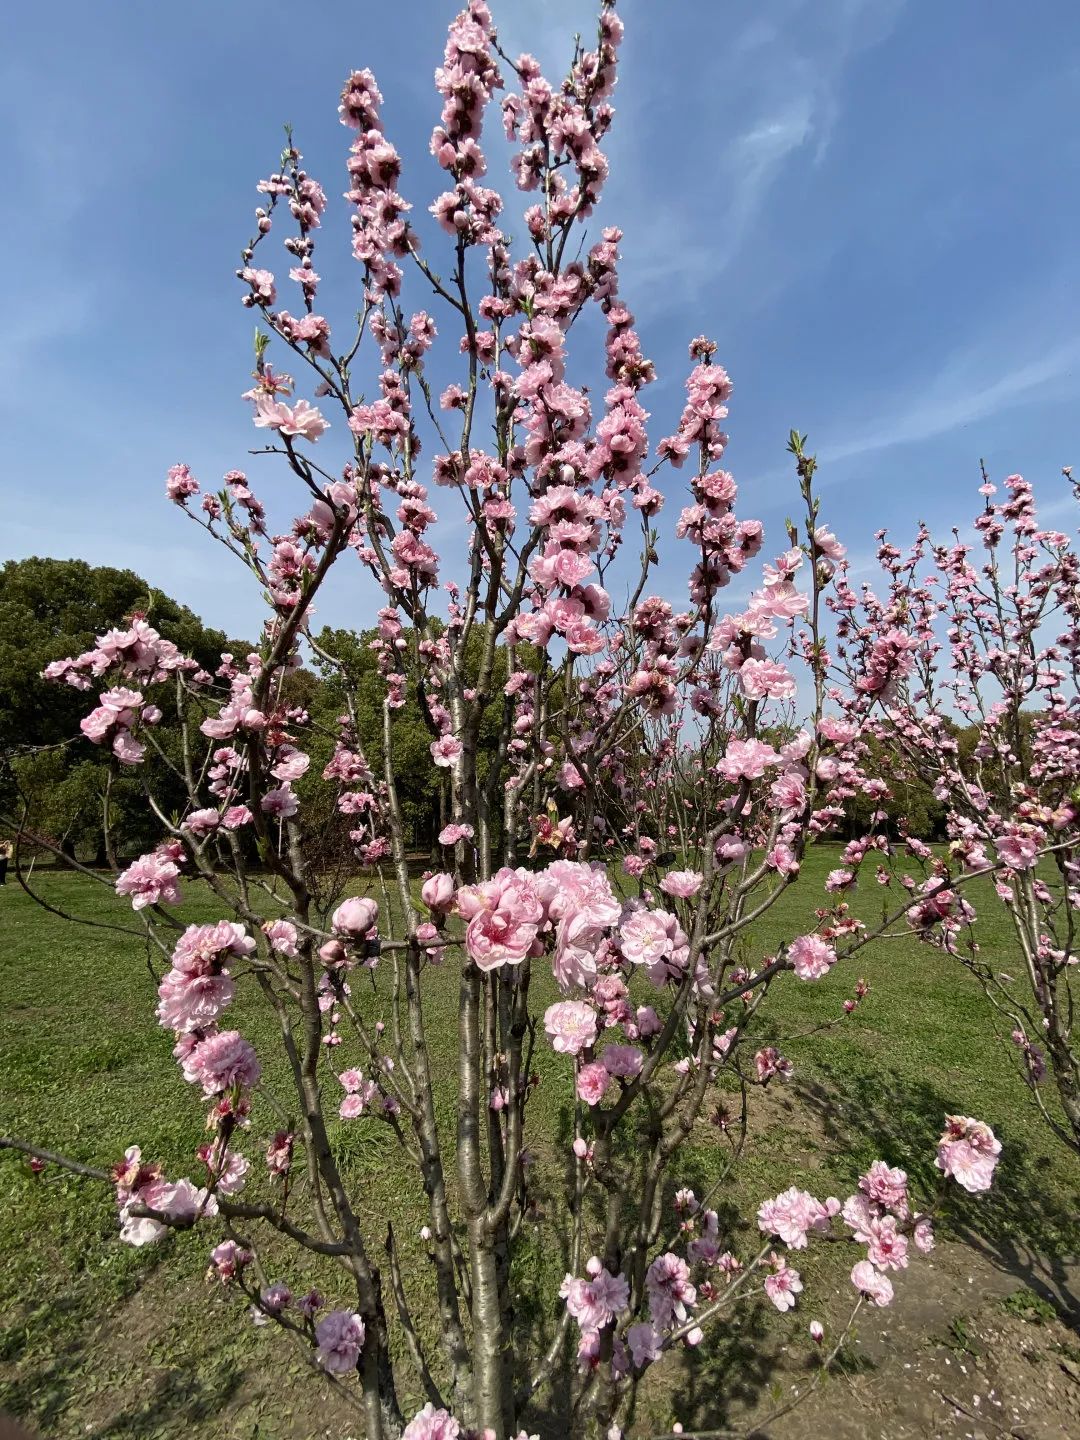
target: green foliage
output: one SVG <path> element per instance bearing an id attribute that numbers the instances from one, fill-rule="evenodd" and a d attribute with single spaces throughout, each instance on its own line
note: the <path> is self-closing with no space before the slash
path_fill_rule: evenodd
<path id="1" fill-rule="evenodd" d="M 868 776 L 885 781 L 889 789 L 889 797 L 882 806 L 888 818 L 889 827 L 894 835 L 902 832 L 923 840 L 938 840 L 944 837 L 945 809 L 935 798 L 929 785 L 908 769 L 894 752 L 886 751 L 877 740 L 867 740 L 869 753 L 864 763 Z M 869 829 L 872 814 L 880 807 L 869 798 L 861 793 L 847 803 L 848 834 L 853 837 Z"/>
<path id="2" fill-rule="evenodd" d="M 312 715 L 324 729 L 332 730 L 347 701 L 342 671 L 354 693 L 357 728 L 364 753 L 377 778 L 383 773 L 385 751 L 383 705 L 385 687 L 371 643 L 379 633 L 374 629 L 357 632 L 326 627 L 315 639 L 319 649 L 334 658 L 336 665 L 316 657 L 315 664 L 322 681 L 309 700 Z M 407 830 L 416 849 L 434 849 L 436 837 L 448 817 L 448 798 L 444 793 L 447 773 L 432 766 L 430 746 L 437 733 L 429 724 L 412 685 L 404 706 L 392 712 L 390 729 L 391 761 Z M 507 649 L 501 647 L 496 651 L 490 685 L 490 698 L 482 717 L 477 743 L 479 776 L 482 782 L 497 751 L 508 671 Z M 466 679 L 474 684 L 480 672 L 482 634 L 474 631 L 466 654 Z M 539 653 L 529 646 L 518 646 L 516 661 L 523 668 L 535 669 L 540 661 Z M 414 654 L 415 634 L 405 632 L 406 664 L 422 677 L 422 661 Z M 313 756 L 312 775 L 320 771 L 332 748 L 328 740 L 310 747 Z M 501 786 L 495 800 L 501 801 Z"/>
<path id="3" fill-rule="evenodd" d="M 1027 1287 L 1021 1287 L 1001 1301 L 1002 1309 L 1026 1322 L 1041 1325 L 1050 1323 L 1057 1317 L 1057 1311 L 1050 1302 Z"/>

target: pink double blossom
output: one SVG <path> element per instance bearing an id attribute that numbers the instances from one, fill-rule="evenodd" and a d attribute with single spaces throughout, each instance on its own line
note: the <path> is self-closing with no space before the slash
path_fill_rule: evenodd
<path id="1" fill-rule="evenodd" d="M 421 897 L 424 903 L 434 914 L 441 915 L 447 913 L 453 904 L 455 890 L 453 877 L 445 872 L 437 872 L 424 880 L 421 890 Z"/>
<path id="2" fill-rule="evenodd" d="M 331 923 L 333 930 L 339 935 L 353 939 L 360 939 L 369 933 L 378 921 L 378 903 L 370 897 L 353 897 L 344 900 L 332 914 Z"/>
<path id="3" fill-rule="evenodd" d="M 402 1435 L 402 1440 L 458 1440 L 462 1433 L 458 1421 L 445 1409 L 437 1408 L 429 1401 L 418 1414 L 406 1425 Z"/>
<path id="4" fill-rule="evenodd" d="M 876 1306 L 881 1307 L 888 1306 L 892 1301 L 894 1293 L 891 1281 L 868 1260 L 862 1260 L 853 1267 L 850 1273 L 851 1282 L 856 1289 Z"/>
<path id="5" fill-rule="evenodd" d="M 141 856 L 117 877 L 115 888 L 118 895 L 131 897 L 132 908 L 137 911 L 149 906 L 159 904 L 180 904 L 182 898 L 179 886 L 180 869 L 174 858 L 160 849 Z"/>
<path id="6" fill-rule="evenodd" d="M 531 875 L 523 869 L 512 870 L 504 866 L 490 880 L 459 889 L 456 898 L 456 909 L 467 922 L 465 940 L 468 955 L 481 970 L 489 971 L 509 964 L 518 965 L 533 951 L 544 916 L 544 909 Z"/>
<path id="7" fill-rule="evenodd" d="M 700 889 L 703 883 L 704 876 L 699 872 L 691 870 L 669 871 L 660 881 L 659 887 L 664 893 L 677 898 L 688 899 L 694 896 Z"/>
<path id="8" fill-rule="evenodd" d="M 733 783 L 743 780 L 754 780 L 764 776 L 766 769 L 779 763 L 780 757 L 772 746 L 756 739 L 739 740 L 735 739 L 730 741 L 724 756 L 717 766 L 718 773 L 725 779 Z"/>
<path id="9" fill-rule="evenodd" d="M 598 1331 L 611 1322 L 627 1305 L 629 1298 L 629 1284 L 623 1275 L 615 1276 L 606 1270 L 600 1260 L 594 1256 L 586 1264 L 588 1279 L 577 1278 L 567 1273 L 558 1293 L 566 1302 L 567 1309 L 583 1331 Z"/>
<path id="10" fill-rule="evenodd" d="M 596 1007 L 582 1001 L 563 1001 L 549 1006 L 545 1012 L 544 1019 L 545 1028 L 552 1041 L 554 1051 L 575 1055 L 595 1043 L 598 1031 Z"/>
<path id="11" fill-rule="evenodd" d="M 237 1031 L 224 1031 L 199 1041 L 187 1057 L 183 1066 L 185 1078 L 201 1085 L 204 1095 L 209 1097 L 223 1094 L 235 1088 L 245 1090 L 253 1088 L 258 1082 L 261 1069 L 253 1048 Z"/>
<path id="12" fill-rule="evenodd" d="M 789 944 L 787 955 L 795 974 L 799 979 L 807 981 L 817 980 L 825 976 L 837 959 L 836 953 L 828 943 L 819 936 L 814 934 L 798 937 Z"/>
<path id="13" fill-rule="evenodd" d="M 343 1374 L 355 1369 L 365 1338 L 365 1327 L 362 1319 L 356 1312 L 349 1310 L 334 1310 L 325 1315 L 315 1327 L 316 1355 L 319 1364 L 331 1374 Z"/>
<path id="14" fill-rule="evenodd" d="M 806 1249 L 808 1233 L 812 1230 L 823 1230 L 827 1228 L 832 1215 L 840 1209 L 837 1201 L 835 1212 L 807 1192 L 793 1186 L 771 1200 L 764 1201 L 757 1212 L 758 1226 L 766 1235 L 775 1235 L 793 1249 Z"/>
<path id="15" fill-rule="evenodd" d="M 651 1320 L 659 1329 L 669 1329 L 686 1321 L 689 1308 L 695 1304 L 697 1297 L 696 1287 L 691 1283 L 689 1267 L 683 1258 L 671 1252 L 667 1252 L 654 1259 L 646 1273 L 646 1289 Z"/>
<path id="16" fill-rule="evenodd" d="M 901 1219 L 906 1217 L 908 1209 L 907 1191 L 908 1179 L 906 1172 L 899 1168 L 890 1168 L 883 1160 L 875 1160 L 865 1174 L 859 1177 L 859 1188 L 869 1197 L 894 1213 Z"/>
<path id="17" fill-rule="evenodd" d="M 775 1252 L 771 1252 L 768 1261 L 770 1272 L 766 1276 L 764 1282 L 765 1293 L 776 1308 L 782 1313 L 792 1309 L 796 1302 L 796 1297 L 804 1288 L 800 1273 L 787 1265 L 786 1261 Z"/>
<path id="18" fill-rule="evenodd" d="M 579 1098 L 589 1106 L 599 1105 L 603 1099 L 612 1078 L 603 1062 L 594 1061 L 584 1065 L 578 1071 L 576 1082 L 576 1091 Z"/>
<path id="19" fill-rule="evenodd" d="M 936 1165 L 965 1189 L 972 1193 L 989 1190 L 1002 1147 L 990 1127 L 969 1117 L 951 1115 L 946 1117 L 946 1127 L 938 1145 Z"/>

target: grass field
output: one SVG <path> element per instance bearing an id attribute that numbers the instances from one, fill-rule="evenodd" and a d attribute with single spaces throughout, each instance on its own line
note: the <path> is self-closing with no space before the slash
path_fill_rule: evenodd
<path id="1" fill-rule="evenodd" d="M 205 1281 L 206 1235 L 180 1235 L 139 1251 L 118 1243 L 113 1199 L 106 1187 L 49 1170 L 35 1179 L 21 1158 L 0 1154 L 0 1406 L 54 1436 L 176 1437 L 197 1425 L 204 1436 L 263 1437 L 363 1433 L 275 1333 L 255 1332 L 232 1297 Z M 873 946 L 814 986 L 784 976 L 769 998 L 769 1026 L 797 1067 L 790 1086 L 755 1093 L 755 1133 L 725 1208 L 739 1246 L 738 1214 L 751 1218 L 761 1199 L 794 1182 L 821 1194 L 841 1192 L 879 1154 L 919 1179 L 932 1180 L 933 1149 L 946 1110 L 977 1115 L 992 1124 L 1005 1146 L 994 1194 L 976 1199 L 954 1193 L 944 1229 L 1004 1261 L 1021 1249 L 1062 1256 L 1078 1247 L 1078 1177 L 1074 1163 L 1040 1126 L 1007 1050 L 988 1038 L 980 994 L 955 962 L 910 939 Z M 143 946 L 132 937 L 73 925 L 39 908 L 11 882 L 0 894 L 0 1129 L 95 1164 L 108 1164 L 134 1142 L 173 1175 L 197 1173 L 193 1152 L 203 1137 L 203 1109 L 170 1058 L 171 1038 L 153 1023 L 154 987 Z M 354 1180 L 374 1250 L 393 1220 L 406 1266 L 425 1268 L 417 1232 L 426 1219 L 422 1198 L 385 1127 L 361 1121 L 335 1125 L 333 1140 Z M 542 1077 L 530 1123 L 529 1145 L 554 1165 L 570 1114 L 570 1067 L 541 1043 L 535 1064 Z M 809 856 L 807 883 L 790 890 L 746 942 L 750 962 L 770 952 L 781 937 L 805 930 L 836 851 L 823 845 Z M 440 1114 L 450 1128 L 455 1096 L 448 1081 L 455 1050 L 456 970 L 428 970 L 425 983 Z M 539 1230 L 525 1239 L 516 1277 L 527 1318 L 542 1335 L 553 1315 L 535 1296 L 562 1273 L 563 1258 Z M 130 913 L 103 887 L 59 873 L 38 880 L 49 902 L 102 921 L 127 919 Z M 713 1365 L 714 1414 L 725 1410 L 721 1390 L 752 1327 L 803 1333 L 808 1310 L 783 1319 L 756 1308 L 737 1336 L 694 1364 Z M 284 1078 L 273 1062 L 272 1027 L 255 998 L 239 999 L 233 1013 L 264 1059 L 264 1083 L 285 1095 Z M 682 1175 L 702 1185 L 724 1157 L 713 1129 L 703 1124 L 693 1138 Z M 987 893 L 979 940 L 1004 969 L 1015 964 L 1003 918 Z M 835 1291 L 840 1247 L 823 1247 L 800 1264 L 808 1290 Z M 833 1018 L 860 974 L 870 980 L 871 994 L 853 1017 L 828 1032 L 804 1033 Z M 206 894 L 191 886 L 182 919 L 218 918 Z M 297 1291 L 307 1276 L 335 1293 L 335 1277 L 314 1267 L 283 1272 Z M 344 1046 L 333 1056 L 336 1070 L 356 1059 Z M 355 989 L 365 1007 L 375 1003 L 357 975 Z"/>

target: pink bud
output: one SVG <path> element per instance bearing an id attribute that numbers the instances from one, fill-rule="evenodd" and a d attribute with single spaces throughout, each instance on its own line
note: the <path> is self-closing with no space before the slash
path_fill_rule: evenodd
<path id="1" fill-rule="evenodd" d="M 814 1343 L 819 1345 L 822 1343 L 824 1335 L 824 1329 L 822 1325 L 819 1321 L 815 1320 L 810 1323 L 809 1330 L 810 1336 Z"/>
<path id="2" fill-rule="evenodd" d="M 445 872 L 438 872 L 428 877 L 421 889 L 421 898 L 431 911 L 442 912 L 447 910 L 453 901 L 454 891 L 454 884 L 452 876 Z"/>
<path id="3" fill-rule="evenodd" d="M 340 940 L 332 939 L 323 944 L 319 950 L 320 958 L 328 965 L 340 964 L 345 958 L 344 947 Z"/>
<path id="4" fill-rule="evenodd" d="M 332 918 L 332 924 L 335 931 L 353 937 L 358 937 L 367 933 L 374 925 L 378 916 L 378 904 L 368 897 L 349 897 L 335 911 Z"/>

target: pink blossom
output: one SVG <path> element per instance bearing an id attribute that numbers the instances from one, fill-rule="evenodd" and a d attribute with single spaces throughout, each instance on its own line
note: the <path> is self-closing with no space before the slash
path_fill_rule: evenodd
<path id="1" fill-rule="evenodd" d="M 639 1037 L 645 1039 L 660 1033 L 664 1028 L 664 1023 L 652 1006 L 639 1006 L 635 1013 L 635 1023 Z"/>
<path id="2" fill-rule="evenodd" d="M 610 1076 L 629 1079 L 641 1073 L 643 1062 L 642 1051 L 635 1046 L 627 1045 L 607 1045 L 600 1055 L 600 1063 Z"/>
<path id="3" fill-rule="evenodd" d="M 210 1162 L 215 1181 L 214 1187 L 217 1193 L 228 1196 L 238 1193 L 245 1185 L 250 1166 L 249 1160 L 238 1152 L 229 1150 L 222 1165 L 212 1156 Z"/>
<path id="4" fill-rule="evenodd" d="M 253 1254 L 232 1240 L 227 1240 L 218 1244 L 211 1252 L 212 1268 L 223 1282 L 227 1282 L 241 1269 L 252 1261 Z"/>
<path id="5" fill-rule="evenodd" d="M 576 1089 L 579 1098 L 587 1104 L 591 1106 L 600 1104 L 610 1083 L 611 1077 L 603 1063 L 592 1062 L 582 1066 L 577 1074 Z"/>
<path id="6" fill-rule="evenodd" d="M 756 739 L 742 740 L 730 740 L 724 756 L 717 766 L 718 773 L 724 778 L 733 783 L 743 779 L 752 780 L 760 778 L 768 767 L 779 763 L 780 757 L 772 746 Z"/>
<path id="7" fill-rule="evenodd" d="M 205 1095 L 210 1096 L 221 1094 L 234 1088 L 249 1089 L 257 1084 L 260 1074 L 260 1065 L 250 1044 L 236 1031 L 225 1031 L 200 1041 L 185 1061 L 185 1078 L 200 1084 Z"/>
<path id="8" fill-rule="evenodd" d="M 197 837 L 203 837 L 211 833 L 221 825 L 221 816 L 216 809 L 199 809 L 189 813 L 182 823 L 182 828 Z"/>
<path id="9" fill-rule="evenodd" d="M 751 658 L 745 660 L 739 670 L 739 682 L 744 694 L 751 700 L 774 699 L 789 699 L 795 696 L 797 686 L 794 678 L 784 665 L 768 660 Z"/>
<path id="10" fill-rule="evenodd" d="M 217 973 L 230 957 L 239 958 L 252 954 L 256 947 L 254 939 L 248 935 L 243 925 L 232 921 L 220 921 L 213 924 L 188 926 L 178 940 L 173 953 L 173 967 L 191 975 Z"/>
<path id="11" fill-rule="evenodd" d="M 422 885 L 421 897 L 425 905 L 434 912 L 440 914 L 446 913 L 451 907 L 454 897 L 454 878 L 446 872 L 439 872 L 428 877 Z"/>
<path id="12" fill-rule="evenodd" d="M 634 963 L 647 963 L 670 954 L 672 947 L 672 939 L 668 931 L 668 916 L 665 912 L 638 907 L 632 910 L 621 926 L 619 940 L 620 948 L 626 959 Z"/>
<path id="13" fill-rule="evenodd" d="M 463 749 L 462 743 L 451 735 L 447 734 L 430 743 L 430 751 L 436 766 L 443 768 L 452 768 L 454 763 L 461 754 Z"/>
<path id="14" fill-rule="evenodd" d="M 581 1001 L 564 1001 L 549 1006 L 545 1012 L 544 1019 L 545 1028 L 552 1041 L 553 1047 L 557 1052 L 576 1055 L 583 1049 L 594 1044 L 597 1037 L 597 1015 L 593 1006 Z"/>
<path id="15" fill-rule="evenodd" d="M 965 1189 L 973 1193 L 989 1189 L 1002 1147 L 990 1127 L 969 1117 L 951 1115 L 946 1117 L 946 1127 L 938 1146 L 936 1165 Z"/>
<path id="16" fill-rule="evenodd" d="M 788 945 L 788 958 L 794 971 L 798 978 L 809 981 L 822 978 L 836 961 L 837 957 L 835 951 L 818 935 L 805 935 L 795 939 Z"/>
<path id="17" fill-rule="evenodd" d="M 429 1401 L 418 1414 L 411 1420 L 402 1433 L 402 1440 L 457 1440 L 461 1433 L 459 1423 L 444 1409 L 437 1409 Z"/>
<path id="18" fill-rule="evenodd" d="M 646 1286 L 652 1323 L 662 1329 L 668 1329 L 687 1320 L 688 1308 L 693 1306 L 697 1297 L 696 1287 L 689 1280 L 689 1268 L 685 1260 L 670 1251 L 654 1259 L 646 1274 Z"/>
<path id="19" fill-rule="evenodd" d="M 263 796 L 261 802 L 261 808 L 263 812 L 279 820 L 291 818 L 297 814 L 299 809 L 299 801 L 289 784 L 285 783 L 278 788 L 267 791 Z"/>
<path id="20" fill-rule="evenodd" d="M 160 851 L 155 851 L 140 857 L 118 876 L 115 886 L 117 895 L 132 897 L 132 909 L 137 911 L 151 905 L 163 904 L 180 904 L 182 898 L 178 883 L 180 872 L 174 860 Z"/>
<path id="21" fill-rule="evenodd" d="M 280 781 L 293 781 L 299 779 L 306 773 L 310 766 L 310 757 L 304 753 L 287 746 L 286 750 L 271 770 L 271 774 Z"/>
<path id="22" fill-rule="evenodd" d="M 775 1046 L 766 1046 L 755 1053 L 754 1062 L 759 1081 L 764 1083 L 778 1074 L 785 1083 L 790 1079 L 794 1071 L 794 1066 L 792 1061 L 782 1056 Z"/>
<path id="23" fill-rule="evenodd" d="M 766 861 L 768 865 L 782 875 L 797 875 L 800 869 L 800 863 L 795 853 L 790 846 L 783 842 L 779 842 L 766 854 Z"/>
<path id="24" fill-rule="evenodd" d="M 700 872 L 689 870 L 669 871 L 660 881 L 659 888 L 665 893 L 674 897 L 686 899 L 696 894 L 701 887 L 704 877 Z"/>
<path id="25" fill-rule="evenodd" d="M 458 890 L 456 901 L 458 912 L 467 920 L 466 949 L 471 959 L 483 970 L 488 971 L 509 964 L 518 964 L 531 952 L 545 913 L 531 875 L 523 869 L 513 870 L 503 867 L 491 880 Z"/>
<path id="26" fill-rule="evenodd" d="M 137 1247 L 157 1240 L 167 1233 L 170 1226 L 151 1217 L 130 1214 L 132 1206 L 144 1206 L 162 1214 L 171 1220 L 188 1225 L 201 1213 L 209 1217 L 217 1213 L 217 1204 L 205 1189 L 197 1189 L 189 1179 L 183 1178 L 173 1184 L 157 1178 L 136 1191 L 120 1207 L 121 1224 L 120 1239 Z"/>
<path id="27" fill-rule="evenodd" d="M 808 1193 L 793 1186 L 773 1199 L 763 1203 L 757 1212 L 759 1228 L 766 1234 L 777 1236 L 793 1249 L 806 1248 L 808 1231 L 827 1228 L 830 1217 L 828 1208 Z"/>
<path id="28" fill-rule="evenodd" d="M 349 1310 L 334 1310 L 324 1316 L 315 1329 L 318 1363 L 331 1374 L 342 1374 L 355 1369 L 365 1337 L 365 1326 L 359 1315 Z"/>
<path id="29" fill-rule="evenodd" d="M 599 1330 L 608 1324 L 626 1307 L 629 1297 L 629 1285 L 624 1277 L 610 1274 L 595 1255 L 587 1263 L 588 1281 L 567 1274 L 558 1294 L 566 1300 L 567 1309 L 583 1331 Z"/>
<path id="30" fill-rule="evenodd" d="M 853 1231 L 855 1239 L 864 1243 L 868 1241 L 872 1222 L 878 1212 L 877 1207 L 862 1193 L 850 1195 L 843 1205 L 841 1213 L 844 1221 Z"/>
<path id="31" fill-rule="evenodd" d="M 177 1032 L 205 1030 L 213 1025 L 234 995 L 234 981 L 226 974 L 191 975 L 174 968 L 165 974 L 158 988 L 159 1002 L 156 1013 L 160 1024 Z"/>
<path id="32" fill-rule="evenodd" d="M 894 1294 L 893 1287 L 889 1279 L 871 1264 L 869 1260 L 859 1261 L 852 1269 L 850 1276 L 852 1285 L 876 1306 L 884 1307 L 890 1304 Z"/>
<path id="33" fill-rule="evenodd" d="M 869 1229 L 868 1258 L 879 1269 L 902 1269 L 907 1267 L 907 1238 L 897 1230 L 897 1221 L 893 1216 L 887 1215 L 882 1217 L 872 1219 Z"/>
<path id="34" fill-rule="evenodd" d="M 263 392 L 256 395 L 254 422 L 256 427 L 273 429 L 287 436 L 303 438 L 312 442 L 317 441 L 328 428 L 329 424 L 317 409 L 301 398 L 291 407 Z"/>
<path id="35" fill-rule="evenodd" d="M 868 1172 L 859 1178 L 859 1188 L 871 1198 L 890 1210 L 894 1211 L 900 1219 L 905 1218 L 908 1209 L 907 1194 L 908 1177 L 905 1171 L 899 1168 L 890 1168 L 883 1160 L 876 1160 L 871 1166 Z"/>
<path id="36" fill-rule="evenodd" d="M 799 1272 L 789 1267 L 783 1258 L 772 1252 L 768 1262 L 772 1268 L 764 1282 L 764 1288 L 768 1297 L 777 1309 L 782 1313 L 794 1307 L 797 1294 L 804 1289 Z"/>
<path id="37" fill-rule="evenodd" d="M 628 1327 L 625 1337 L 634 1368 L 640 1370 L 658 1358 L 662 1352 L 661 1336 L 654 1326 L 645 1322 L 640 1322 Z"/>
<path id="38" fill-rule="evenodd" d="M 266 936 L 272 950 L 289 958 L 295 958 L 298 953 L 298 933 L 296 928 L 290 921 L 280 919 L 265 923 L 262 927 L 263 932 Z"/>
<path id="39" fill-rule="evenodd" d="M 1039 853 L 1039 841 L 1032 834 L 1016 831 L 1002 836 L 994 842 L 1000 859 L 1013 870 L 1020 871 L 1030 869 L 1036 865 Z"/>
<path id="40" fill-rule="evenodd" d="M 184 464 L 177 464 L 170 467 L 167 473 L 166 490 L 167 498 L 176 503 L 183 504 L 187 498 L 198 493 L 200 488 L 199 483 L 192 474 L 188 466 Z"/>
<path id="41" fill-rule="evenodd" d="M 349 1089 L 339 1105 L 339 1117 L 347 1120 L 360 1117 L 369 1107 L 377 1094 L 377 1088 L 374 1081 L 359 1079 L 355 1089 Z"/>
<path id="42" fill-rule="evenodd" d="M 266 1158 L 268 1169 L 272 1178 L 286 1175 L 290 1169 L 294 1139 L 293 1135 L 287 1131 L 277 1131 L 271 1141 L 266 1152 Z"/>
<path id="43" fill-rule="evenodd" d="M 780 810 L 791 811 L 800 809 L 805 801 L 805 771 L 800 767 L 786 771 L 774 780 L 770 788 L 770 799 Z"/>

